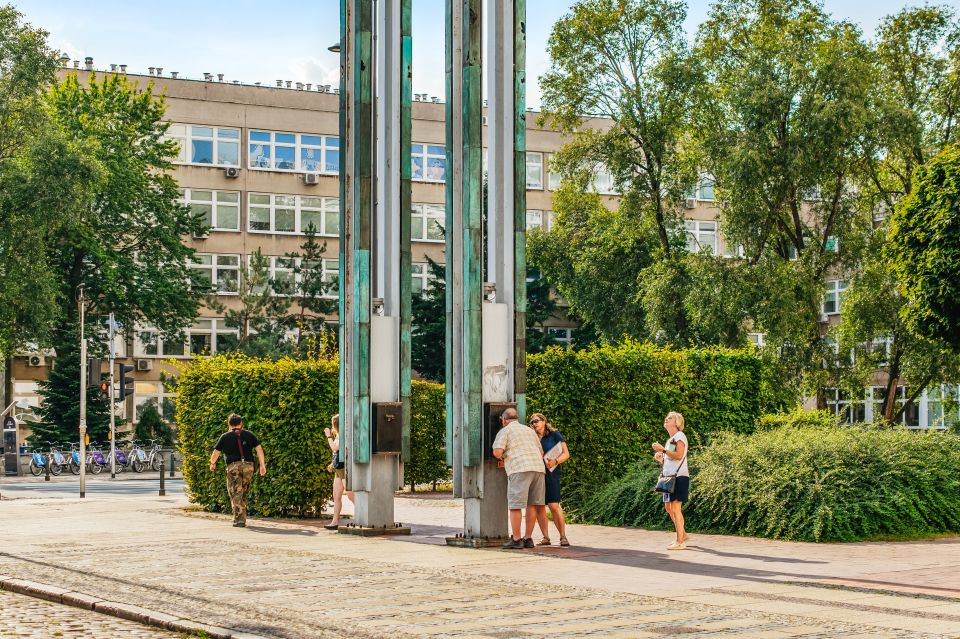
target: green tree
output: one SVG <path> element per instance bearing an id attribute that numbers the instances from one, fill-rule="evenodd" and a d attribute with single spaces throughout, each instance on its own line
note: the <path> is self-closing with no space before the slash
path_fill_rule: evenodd
<path id="1" fill-rule="evenodd" d="M 326 317 L 338 312 L 338 302 L 335 296 L 338 289 L 336 280 L 325 277 L 323 263 L 327 247 L 326 242 L 317 241 L 317 230 L 312 221 L 305 231 L 306 238 L 300 247 L 300 251 L 286 254 L 288 258 L 293 260 L 292 269 L 292 279 L 274 283 L 274 290 L 281 294 L 289 295 L 292 303 L 297 312 L 293 320 L 297 330 L 297 344 L 302 345 L 305 339 L 311 335 L 316 336 L 326 328 Z"/>
<path id="2" fill-rule="evenodd" d="M 942 341 L 950 345 L 955 352 L 960 352 L 960 147 L 950 146 L 916 172 L 914 188 L 897 209 L 891 221 L 887 251 L 898 279 L 899 290 L 907 302 L 899 309 L 899 317 L 916 333 L 930 340 Z"/>
<path id="3" fill-rule="evenodd" d="M 425 379 L 440 382 L 445 381 L 446 309 L 445 267 L 427 257 L 427 267 L 430 275 L 427 287 L 421 296 L 414 295 L 412 302 L 411 366 Z"/>
<path id="4" fill-rule="evenodd" d="M 528 234 L 528 263 L 537 268 L 569 304 L 569 312 L 591 326 L 601 338 L 616 340 L 626 336 L 641 339 L 647 336 L 642 298 L 642 273 L 653 261 L 652 253 L 656 250 L 652 234 L 646 232 L 620 211 L 612 211 L 605 207 L 599 195 L 584 191 L 567 179 L 554 194 L 555 219 L 550 232 L 532 231 Z"/>
<path id="5" fill-rule="evenodd" d="M 823 349 L 820 313 L 825 275 L 854 266 L 871 221 L 853 187 L 859 174 L 863 141 L 871 135 L 869 98 L 875 78 L 870 51 L 854 24 L 831 19 L 818 4 L 808 0 L 722 0 L 714 5 L 698 36 L 697 51 L 710 84 L 698 97 L 696 123 L 706 167 L 716 179 L 717 196 L 723 207 L 722 226 L 727 244 L 742 246 L 747 267 L 765 266 L 756 279 L 776 286 L 765 291 L 777 297 L 777 308 L 760 300 L 749 313 L 753 329 L 766 334 L 769 350 L 789 354 L 795 376 L 789 383 L 803 383 L 811 391 L 819 384 Z M 793 320 L 784 323 L 784 313 Z"/>
<path id="6" fill-rule="evenodd" d="M 196 316 L 202 292 L 202 280 L 189 264 L 195 252 L 184 244 L 183 236 L 203 230 L 203 223 L 186 207 L 178 203 L 178 186 L 168 172 L 171 158 L 176 156 L 176 143 L 163 138 L 168 126 L 162 119 L 166 107 L 163 98 L 153 94 L 152 85 L 142 90 L 121 75 L 98 77 L 93 74 L 85 87 L 74 74 L 53 85 L 45 99 L 49 117 L 95 164 L 97 171 L 64 172 L 58 179 L 73 182 L 90 195 L 79 208 L 53 211 L 60 222 L 45 233 L 46 261 L 44 265 L 58 284 L 56 302 L 60 309 L 51 331 L 51 342 L 59 361 L 54 368 L 62 371 L 41 384 L 42 391 L 65 400 L 78 397 L 78 292 L 82 287 L 89 302 L 87 335 L 96 334 L 95 321 L 112 311 L 129 335 L 139 323 L 155 326 L 161 334 L 175 336 Z M 45 423 L 61 439 L 74 439 L 77 427 L 76 412 L 46 408 Z M 91 422 L 103 418 L 97 402 L 88 403 L 87 419 Z"/>
<path id="7" fill-rule="evenodd" d="M 139 416 L 134 433 L 134 438 L 144 443 L 150 440 L 156 440 L 160 442 L 162 446 L 169 446 L 173 444 L 173 433 L 171 428 L 163 419 L 155 404 L 149 403 L 144 407 Z"/>
<path id="8" fill-rule="evenodd" d="M 58 308 L 58 275 L 46 266 L 46 235 L 63 221 L 61 215 L 71 215 L 89 194 L 86 186 L 96 168 L 88 154 L 65 133 L 44 107 L 45 90 L 53 83 L 57 66 L 56 53 L 46 44 L 47 33 L 23 22 L 23 16 L 10 5 L 0 6 L 0 354 L 9 355 L 29 341 L 46 345 Z M 66 174 L 78 179 L 63 180 Z"/>
<path id="9" fill-rule="evenodd" d="M 526 291 L 527 299 L 525 320 L 526 324 L 526 353 L 539 353 L 558 343 L 547 331 L 544 323 L 555 316 L 558 306 L 553 294 L 549 281 L 536 269 L 528 270 Z"/>
<path id="10" fill-rule="evenodd" d="M 212 294 L 207 297 L 207 306 L 224 314 L 225 325 L 238 329 L 237 339 L 224 344 L 224 351 L 237 351 L 251 356 L 276 358 L 291 354 L 294 345 L 287 337 L 294 320 L 287 314 L 291 304 L 290 294 L 295 290 L 294 270 L 296 266 L 296 259 L 292 257 L 278 257 L 276 267 L 286 271 L 286 278 L 272 278 L 270 272 L 270 259 L 257 248 L 243 268 L 237 286 L 238 293 L 234 305 L 227 307 Z"/>

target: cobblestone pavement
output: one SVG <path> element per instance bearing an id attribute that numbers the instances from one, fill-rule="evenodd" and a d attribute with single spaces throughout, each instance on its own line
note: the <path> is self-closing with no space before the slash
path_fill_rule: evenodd
<path id="1" fill-rule="evenodd" d="M 23 595 L 0 591 L 0 638 L 44 639 L 59 638 L 67 639 L 106 638 L 122 637 L 132 639 L 173 639 L 185 637 L 185 635 L 155 629 L 133 622 L 119 619 L 102 614 L 46 601 Z"/>
<path id="2" fill-rule="evenodd" d="M 483 551 L 434 546 L 450 526 L 445 514 L 425 517 L 421 537 L 387 540 L 338 535 L 305 523 L 250 521 L 246 529 L 233 529 L 225 516 L 183 512 L 181 499 L 138 501 L 131 497 L 109 501 L 27 500 L 0 502 L 0 518 L 19 524 L 0 528 L 0 574 L 33 580 L 198 621 L 270 637 L 302 639 L 340 637 L 401 639 L 407 637 L 498 639 L 605 637 L 794 638 L 916 637 L 930 639 L 960 636 L 960 599 L 952 594 L 900 593 L 824 585 L 814 579 L 831 574 L 811 552 L 845 552 L 852 563 L 866 564 L 857 546 L 790 546 L 770 541 L 760 554 L 743 541 L 699 538 L 700 551 L 677 555 L 653 550 L 645 532 L 576 528 L 578 541 L 600 533 L 609 537 L 565 554 Z M 930 550 L 939 551 L 941 564 L 956 555 L 952 545 L 914 547 L 883 546 L 891 558 L 878 560 L 888 571 L 928 565 Z M 601 554 L 614 545 L 614 535 L 630 535 L 645 548 L 629 564 L 619 555 Z M 405 523 L 416 514 L 408 510 L 403 514 Z"/>

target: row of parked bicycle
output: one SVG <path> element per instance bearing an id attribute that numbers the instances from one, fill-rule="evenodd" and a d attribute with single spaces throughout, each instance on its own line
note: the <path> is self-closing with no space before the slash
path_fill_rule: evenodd
<path id="1" fill-rule="evenodd" d="M 67 469 L 74 475 L 79 475 L 81 470 L 79 443 L 69 443 L 69 452 L 65 453 L 63 445 L 47 442 L 50 451 L 35 450 L 31 451 L 30 472 L 34 477 L 45 473 L 49 462 L 50 475 L 59 475 Z M 163 462 L 162 444 L 157 440 L 149 440 L 147 449 L 139 440 L 133 440 L 130 450 L 115 449 L 115 467 L 117 472 L 122 472 L 128 468 L 134 472 L 141 473 L 147 468 L 159 471 Z M 93 443 L 86 447 L 86 466 L 89 473 L 97 474 L 111 467 L 109 444 L 104 445 Z"/>

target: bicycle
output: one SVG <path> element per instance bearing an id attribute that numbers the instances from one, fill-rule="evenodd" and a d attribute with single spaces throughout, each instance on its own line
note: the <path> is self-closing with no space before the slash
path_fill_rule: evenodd
<path id="1" fill-rule="evenodd" d="M 149 441 L 151 445 L 151 449 L 149 453 L 149 466 L 153 471 L 158 472 L 164 462 L 161 444 L 159 440 L 154 439 Z"/>
<path id="2" fill-rule="evenodd" d="M 138 440 L 134 440 L 131 445 L 131 449 L 127 457 L 131 468 L 134 472 L 139 473 L 143 472 L 147 461 L 147 455 L 142 445 Z"/>
<path id="3" fill-rule="evenodd" d="M 79 475 L 81 470 L 79 443 L 71 443 L 71 451 L 69 464 L 70 472 L 74 475 Z"/>
<path id="4" fill-rule="evenodd" d="M 69 465 L 68 461 L 61 451 L 62 445 L 55 443 L 50 443 L 51 474 L 60 475 Z"/>
<path id="5" fill-rule="evenodd" d="M 94 443 L 90 445 L 90 452 L 87 460 L 91 473 L 98 474 L 103 471 L 103 469 L 109 466 L 109 461 L 102 451 L 102 450 L 99 444 Z"/>

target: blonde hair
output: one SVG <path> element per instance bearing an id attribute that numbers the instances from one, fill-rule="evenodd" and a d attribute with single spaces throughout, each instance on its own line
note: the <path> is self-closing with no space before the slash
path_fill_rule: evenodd
<path id="1" fill-rule="evenodd" d="M 339 435 L 339 414 L 336 414 L 331 417 L 331 429 Z"/>
<path id="2" fill-rule="evenodd" d="M 672 416 L 674 419 L 674 425 L 678 431 L 683 432 L 685 425 L 685 420 L 682 414 L 676 411 L 672 411 L 667 415 L 667 419 Z"/>
<path id="3" fill-rule="evenodd" d="M 530 418 L 530 422 L 532 427 L 533 422 L 538 419 L 544 423 L 544 430 L 545 434 L 548 433 L 553 432 L 556 430 L 547 420 L 545 416 L 541 413 L 534 413 Z"/>

